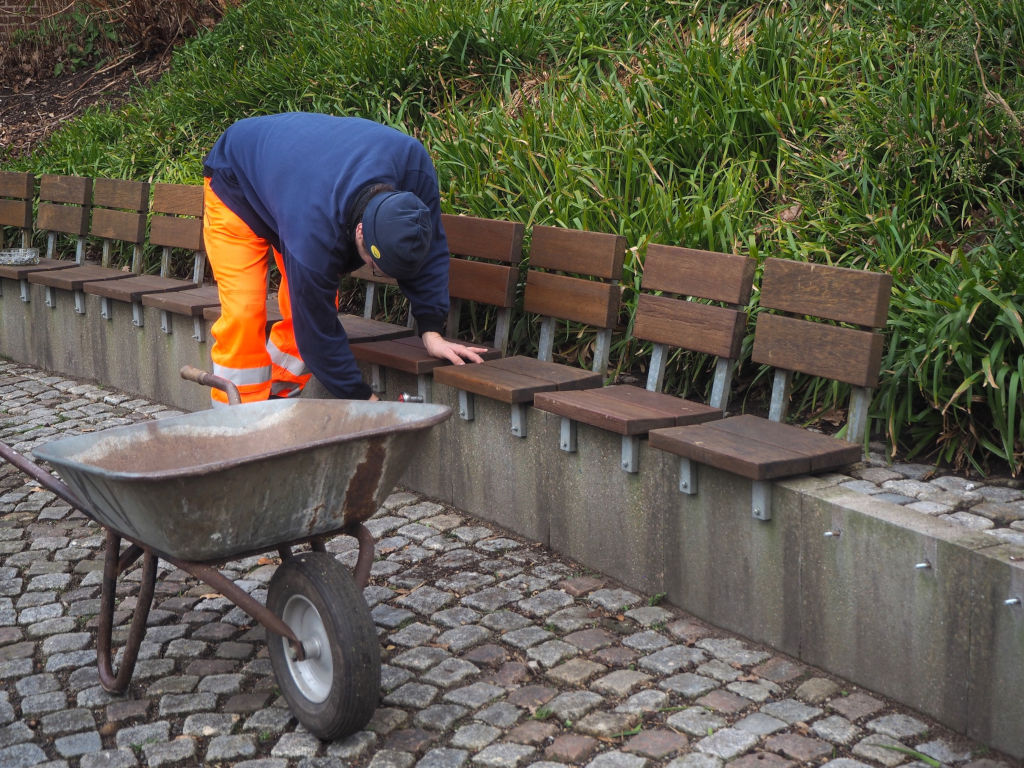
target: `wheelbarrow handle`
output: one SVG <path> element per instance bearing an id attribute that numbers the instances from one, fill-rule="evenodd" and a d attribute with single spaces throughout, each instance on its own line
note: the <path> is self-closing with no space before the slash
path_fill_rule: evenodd
<path id="1" fill-rule="evenodd" d="M 69 503 L 73 507 L 87 513 L 87 509 L 69 487 L 41 467 L 14 450 L 4 442 L 0 441 L 0 457 L 36 481 L 48 490 Z"/>
<path id="2" fill-rule="evenodd" d="M 236 405 L 242 402 L 238 389 L 234 383 L 226 379 L 189 365 L 185 365 L 180 369 L 180 374 L 183 379 L 221 390 L 227 394 L 229 405 Z"/>

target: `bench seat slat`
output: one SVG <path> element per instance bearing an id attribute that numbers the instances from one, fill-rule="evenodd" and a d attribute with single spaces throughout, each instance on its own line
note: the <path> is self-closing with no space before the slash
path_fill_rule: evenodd
<path id="1" fill-rule="evenodd" d="M 720 409 L 630 385 L 614 385 L 603 388 L 579 391 L 549 392 L 538 394 L 533 403 L 538 409 L 546 411 L 622 435 L 646 434 L 649 430 L 688 424 L 695 424 L 722 418 L 723 414 Z"/>
<path id="2" fill-rule="evenodd" d="M 77 266 L 75 261 L 44 258 L 40 258 L 38 263 L 33 265 L 0 265 L 0 277 L 15 280 L 19 280 L 26 279 L 30 273 L 37 272 L 68 269 Z"/>
<path id="3" fill-rule="evenodd" d="M 650 446 L 754 480 L 766 480 L 837 469 L 860 459 L 861 446 L 790 425 L 773 422 L 751 415 L 742 415 L 700 425 L 655 430 L 650 433 Z"/>
<path id="4" fill-rule="evenodd" d="M 394 339 L 356 344 L 351 348 L 356 360 L 365 363 L 379 365 L 413 375 L 423 375 L 443 366 L 452 365 L 448 361 L 433 357 L 428 354 L 420 337 L 412 335 Z M 488 347 L 486 352 L 480 354 L 485 359 L 492 360 L 501 356 L 501 350 Z M 465 344 L 468 342 L 450 339 L 456 343 Z"/>
<path id="5" fill-rule="evenodd" d="M 160 309 L 176 314 L 191 317 L 201 317 L 205 308 L 213 306 L 219 306 L 220 301 L 217 287 L 213 285 L 204 285 L 204 286 L 187 290 L 143 295 L 141 300 L 143 305 Z"/>
<path id="6" fill-rule="evenodd" d="M 134 275 L 123 280 L 103 281 L 88 283 L 84 285 L 84 292 L 129 303 L 138 302 L 144 294 L 186 290 L 196 287 L 190 281 L 166 278 L 155 275 Z"/>
<path id="7" fill-rule="evenodd" d="M 364 317 L 360 315 L 346 313 L 339 316 L 349 341 L 354 344 L 395 339 L 413 335 L 414 330 L 406 326 L 386 322 Z"/>
<path id="8" fill-rule="evenodd" d="M 68 269 L 31 272 L 28 276 L 28 282 L 69 291 L 81 291 L 86 283 L 94 281 L 117 280 L 131 278 L 133 273 L 116 270 L 94 265 L 78 265 Z"/>
<path id="9" fill-rule="evenodd" d="M 460 366 L 445 366 L 434 370 L 435 380 L 452 387 L 510 404 L 532 402 L 535 394 L 542 391 L 586 389 L 601 385 L 601 375 L 592 372 L 552 363 L 545 363 L 529 357 L 517 356 L 487 361 L 480 364 Z"/>

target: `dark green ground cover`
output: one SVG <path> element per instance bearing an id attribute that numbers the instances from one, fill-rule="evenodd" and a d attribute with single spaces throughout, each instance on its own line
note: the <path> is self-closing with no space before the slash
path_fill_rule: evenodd
<path id="1" fill-rule="evenodd" d="M 4 168 L 174 182 L 199 182 L 203 154 L 224 127 L 243 116 L 297 109 L 363 116 L 395 125 L 423 139 L 436 160 L 446 211 L 621 233 L 630 243 L 622 331 L 608 376 L 641 372 L 645 353 L 627 334 L 647 242 L 659 242 L 889 271 L 895 280 L 883 377 L 874 405 L 875 430 L 903 455 L 983 471 L 1019 471 L 1024 461 L 1024 332 L 1021 327 L 1024 263 L 1024 2 L 915 0 L 751 2 L 556 0 L 407 2 L 396 0 L 248 0 L 213 28 L 179 48 L 169 73 L 122 108 L 94 110 L 65 127 L 31 157 L 3 162 Z M 832 418 L 843 388 L 800 380 L 794 409 L 805 422 Z M 665 383 L 669 391 L 704 396 L 711 376 L 707 359 L 676 356 Z M 764 396 L 768 377 L 747 361 L 740 376 L 741 397 L 754 409 Z M 565 327 L 559 350 L 570 360 L 587 356 L 586 340 Z M 534 341 L 530 322 L 514 328 L 514 346 L 527 352 Z"/>

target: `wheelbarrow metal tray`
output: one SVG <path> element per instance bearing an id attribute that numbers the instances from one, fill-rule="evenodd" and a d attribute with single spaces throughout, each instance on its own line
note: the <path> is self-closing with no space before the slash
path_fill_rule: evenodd
<path id="1" fill-rule="evenodd" d="M 394 487 L 429 428 L 450 416 L 450 408 L 442 405 L 357 401 L 300 399 L 251 403 L 204 411 L 58 440 L 33 449 L 36 457 L 49 462 L 90 509 L 83 510 L 105 526 L 168 557 L 199 562 L 221 561 L 333 532 L 371 517 Z"/>

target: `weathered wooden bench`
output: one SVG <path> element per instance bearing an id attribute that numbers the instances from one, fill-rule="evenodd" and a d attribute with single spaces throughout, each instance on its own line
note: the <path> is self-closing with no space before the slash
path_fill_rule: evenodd
<path id="1" fill-rule="evenodd" d="M 621 280 L 626 242 L 623 236 L 539 225 L 533 229 L 523 306 L 524 311 L 542 317 L 537 358 L 519 355 L 486 361 L 482 364 L 438 368 L 434 373 L 435 380 L 459 390 L 459 415 L 466 420 L 474 419 L 474 396 L 478 395 L 508 403 L 511 409 L 511 432 L 518 437 L 526 436 L 526 409 L 531 406 L 537 393 L 554 390 L 584 389 L 602 386 L 610 354 L 612 332 L 617 322 L 621 298 Z M 596 334 L 591 371 L 552 361 L 555 325 L 560 320 L 581 324 Z"/>
<path id="2" fill-rule="evenodd" d="M 74 265 L 66 269 L 34 271 L 28 274 L 28 283 L 45 286 L 45 304 L 54 309 L 57 304 L 56 291 L 61 290 L 73 293 L 76 314 L 85 314 L 84 286 L 93 281 L 118 280 L 130 277 L 129 273 L 98 265 L 84 263 L 87 236 L 89 232 L 90 212 L 92 201 L 93 179 L 87 177 L 44 175 L 40 182 L 37 228 L 47 234 L 46 258 L 50 259 L 58 255 L 58 236 L 62 234 L 76 237 Z"/>
<path id="3" fill-rule="evenodd" d="M 117 243 L 126 243 L 132 246 L 131 276 L 124 279 L 89 282 L 83 286 L 84 293 L 101 297 L 101 317 L 110 320 L 113 316 L 111 301 L 119 301 L 132 305 L 132 324 L 139 328 L 145 325 L 142 298 L 145 294 L 184 290 L 192 287 L 192 282 L 170 278 L 165 272 L 159 275 L 141 274 L 143 267 L 143 248 L 146 238 L 150 185 L 142 182 L 96 178 L 93 182 L 92 212 L 89 236 L 102 238 L 103 246 L 101 266 L 110 267 L 112 247 Z"/>
<path id="4" fill-rule="evenodd" d="M 739 415 L 699 425 L 654 429 L 648 434 L 651 446 L 680 456 L 680 491 L 690 494 L 697 493 L 697 478 L 693 463 L 709 465 L 752 480 L 752 515 L 764 521 L 771 518 L 771 480 L 839 469 L 861 459 L 872 391 L 878 379 L 884 339 L 879 330 L 886 325 L 892 278 L 885 274 L 771 258 L 766 261 L 761 286 L 752 360 L 775 368 L 769 416 Z M 785 423 L 793 374 L 797 372 L 849 384 L 852 389 L 844 440 Z"/>
<path id="5" fill-rule="evenodd" d="M 33 210 L 35 197 L 36 179 L 30 172 L 0 172 L 0 232 L 6 227 L 16 228 L 20 233 L 20 247 L 29 249 L 32 245 L 33 221 Z M 28 303 L 32 297 L 29 288 L 28 276 L 31 272 L 65 269 L 75 266 L 75 262 L 43 257 L 36 264 L 0 265 L 0 277 L 19 282 L 21 300 Z"/>
<path id="6" fill-rule="evenodd" d="M 466 336 L 459 334 L 464 302 L 471 302 L 479 307 L 495 309 L 496 314 L 494 338 L 484 343 L 488 350 L 481 355 L 487 360 L 501 357 L 507 347 L 511 316 L 522 253 L 523 225 L 513 222 L 465 216 L 442 215 L 442 220 L 451 256 L 449 263 L 449 295 L 451 301 L 445 338 L 467 344 Z M 389 369 L 416 376 L 418 395 L 429 401 L 432 374 L 440 367 L 450 365 L 449 361 L 436 358 L 428 354 L 420 337 L 411 335 L 396 339 L 354 344 L 351 348 L 356 359 L 371 367 L 371 388 L 378 393 L 386 390 L 382 371 Z"/>
<path id="7" fill-rule="evenodd" d="M 206 308 L 220 306 L 217 286 L 204 284 L 206 269 L 206 257 L 202 238 L 203 186 L 192 185 L 156 183 L 153 187 L 149 239 L 149 243 L 162 249 L 161 276 L 170 275 L 175 252 L 184 252 L 192 261 L 192 280 L 188 287 L 177 291 L 141 294 L 141 305 L 160 309 L 161 329 L 167 334 L 172 332 L 171 314 L 193 318 L 193 339 L 200 342 L 205 341 L 205 328 L 203 312 Z"/>
<path id="8" fill-rule="evenodd" d="M 748 257 L 653 244 L 646 251 L 642 282 L 634 316 L 632 337 L 653 345 L 645 389 L 634 385 L 614 385 L 591 389 L 536 393 L 534 407 L 561 416 L 560 449 L 569 453 L 576 450 L 576 423 L 580 422 L 622 435 L 621 468 L 630 473 L 638 472 L 640 439 L 653 429 L 694 424 L 722 418 L 727 407 L 733 371 L 741 350 L 746 321 L 745 308 L 751 293 L 756 261 Z M 708 405 L 661 392 L 667 359 L 673 349 L 687 350 L 717 357 L 712 393 Z M 689 299 L 700 299 L 723 303 L 724 307 Z"/>
<path id="9" fill-rule="evenodd" d="M 349 275 L 349 279 L 361 283 L 364 289 L 364 306 L 362 315 L 347 312 L 338 314 L 350 343 L 353 344 L 396 339 L 413 335 L 414 331 L 411 315 L 404 325 L 376 319 L 377 306 L 384 303 L 384 298 L 388 292 L 394 293 L 397 289 L 397 281 L 375 272 L 369 267 L 364 265 Z"/>

